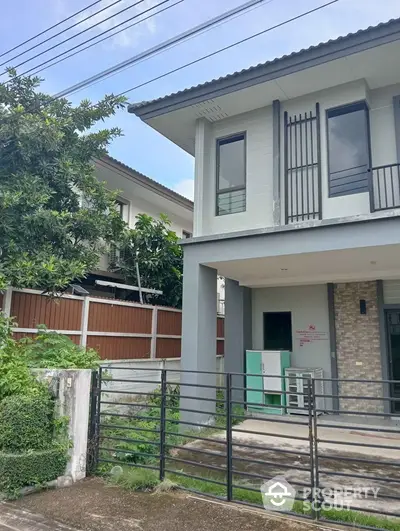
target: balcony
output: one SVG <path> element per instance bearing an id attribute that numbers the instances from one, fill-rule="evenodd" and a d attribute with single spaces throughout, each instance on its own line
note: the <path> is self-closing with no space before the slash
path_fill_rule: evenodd
<path id="1" fill-rule="evenodd" d="M 371 176 L 370 190 L 371 198 L 371 211 L 381 211 L 400 207 L 400 163 L 392 164 L 374 167 L 370 170 Z"/>
<path id="2" fill-rule="evenodd" d="M 321 175 L 317 163 L 308 163 L 295 168 L 287 167 L 287 173 L 285 199 L 286 212 L 285 223 L 289 224 L 298 222 L 324 218 L 324 212 L 322 207 L 321 186 Z M 388 210 L 400 207 L 400 163 L 395 163 L 369 168 L 364 168 L 362 174 L 369 174 L 370 212 L 375 212 Z"/>

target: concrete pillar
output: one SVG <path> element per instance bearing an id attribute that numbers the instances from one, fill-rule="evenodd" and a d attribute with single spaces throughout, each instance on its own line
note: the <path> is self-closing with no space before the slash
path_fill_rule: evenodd
<path id="1" fill-rule="evenodd" d="M 203 386 L 215 386 L 217 381 L 216 374 L 217 292 L 217 270 L 201 265 L 191 258 L 191 248 L 189 244 L 184 251 L 183 298 L 181 367 L 183 371 L 194 371 L 181 373 L 181 395 L 194 398 L 181 398 L 181 408 L 195 410 L 200 413 L 181 411 L 181 420 L 191 422 L 208 423 L 215 412 L 215 402 L 204 400 L 196 400 L 196 397 L 215 399 L 217 389 Z M 211 371 L 215 374 L 208 374 L 195 371 Z M 197 383 L 201 387 L 196 387 Z"/>
<path id="2" fill-rule="evenodd" d="M 273 181 L 273 219 L 274 225 L 281 225 L 282 222 L 281 217 L 281 121 L 280 100 L 274 100 L 272 108 L 273 112 L 273 171 L 272 175 Z"/>
<path id="3" fill-rule="evenodd" d="M 245 373 L 245 349 L 252 349 L 252 319 L 251 296 L 251 288 L 241 287 L 237 281 L 225 278 L 225 345 L 224 368 L 225 372 L 240 373 Z M 232 377 L 232 382 L 234 387 L 244 387 L 245 383 L 244 377 L 236 375 Z M 233 390 L 232 395 L 233 399 L 239 401 L 243 402 L 244 398 L 244 391 L 240 390 Z"/>
<path id="4" fill-rule="evenodd" d="M 211 137 L 210 131 L 211 125 L 209 121 L 203 118 L 196 120 L 195 153 L 195 163 L 194 206 L 193 229 L 193 236 L 199 236 L 203 234 L 202 221 L 204 217 L 204 202 L 206 199 L 205 184 L 207 183 L 208 171 L 210 161 L 211 143 L 210 139 Z"/>

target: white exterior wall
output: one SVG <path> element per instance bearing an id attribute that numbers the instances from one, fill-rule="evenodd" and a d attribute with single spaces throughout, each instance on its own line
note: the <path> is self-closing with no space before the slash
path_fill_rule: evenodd
<path id="1" fill-rule="evenodd" d="M 166 197 L 152 190 L 148 189 L 127 177 L 124 172 L 119 170 L 111 165 L 100 163 L 96 163 L 96 175 L 99 181 L 106 183 L 107 188 L 114 191 L 117 190 L 119 194 L 119 199 L 126 204 L 124 215 L 124 220 L 128 223 L 129 227 L 133 228 L 136 222 L 136 216 L 140 213 L 144 213 L 158 219 L 161 213 L 166 214 L 171 222 L 171 229 L 176 233 L 179 238 L 183 238 L 183 231 L 193 233 L 193 214 L 191 210 L 185 208 Z M 97 269 L 105 272 L 108 268 L 109 260 L 107 255 L 102 255 L 100 259 Z"/>
<path id="2" fill-rule="evenodd" d="M 253 349 L 260 350 L 264 349 L 263 312 L 285 312 L 290 311 L 292 315 L 292 325 L 293 351 L 291 355 L 291 366 L 298 368 L 323 368 L 325 378 L 331 378 L 331 368 L 327 284 L 316 285 L 264 288 L 252 288 Z M 296 334 L 296 331 L 307 330 L 310 325 L 315 325 L 316 331 L 324 333 L 324 339 L 300 345 L 300 334 Z"/>
<path id="3" fill-rule="evenodd" d="M 195 188 L 195 205 L 201 192 L 203 193 L 201 204 L 201 227 L 198 231 L 198 217 L 196 217 L 196 235 L 224 233 L 252 228 L 263 228 L 273 224 L 272 209 L 273 194 L 272 187 L 272 107 L 268 107 L 217 122 L 205 128 L 204 153 L 210 155 L 205 160 L 203 174 L 200 173 L 202 168 L 196 168 L 196 179 L 203 180 Z M 246 211 L 231 215 L 215 216 L 216 200 L 216 139 L 240 132 L 245 132 L 247 149 L 246 158 Z"/>
<path id="4" fill-rule="evenodd" d="M 190 220 L 186 220 L 176 214 L 174 203 L 166 198 L 161 198 L 162 206 L 158 206 L 157 203 L 144 199 L 138 190 L 140 186 L 116 171 L 108 171 L 106 178 L 103 172 L 99 178 L 105 179 L 110 190 L 118 190 L 120 198 L 128 203 L 129 209 L 129 213 L 127 221 L 131 228 L 135 225 L 137 213 L 146 213 L 157 219 L 161 213 L 167 214 L 171 222 L 171 229 L 181 238 L 183 230 L 192 233 L 193 229 L 192 215 Z M 146 191 L 149 196 L 152 192 Z"/>
<path id="5" fill-rule="evenodd" d="M 371 139 L 372 165 L 377 166 L 396 163 L 397 161 L 393 103 L 393 96 L 400 96 L 400 84 L 398 84 L 370 91 L 368 101 L 370 108 Z"/>
<path id="6" fill-rule="evenodd" d="M 272 177 L 273 165 L 272 142 L 272 107 L 270 106 L 212 123 L 208 122 L 196 134 L 196 171 L 195 200 L 198 204 L 195 219 L 195 236 L 208 235 L 273 226 L 273 202 Z M 328 197 L 328 156 L 326 110 L 365 99 L 370 108 L 371 150 L 373 167 L 397 162 L 392 97 L 400 94 L 400 85 L 394 85 L 370 91 L 365 80 L 359 80 L 290 100 L 281 102 L 281 223 L 284 224 L 284 170 L 283 111 L 288 111 L 289 116 L 315 110 L 315 104 L 319 101 L 321 122 L 322 210 L 324 219 L 370 214 L 370 204 L 369 193 L 351 194 L 333 198 Z M 246 132 L 247 152 L 246 212 L 221 216 L 215 216 L 216 192 L 216 139 L 239 132 Z M 201 164 L 197 163 L 201 153 Z"/>

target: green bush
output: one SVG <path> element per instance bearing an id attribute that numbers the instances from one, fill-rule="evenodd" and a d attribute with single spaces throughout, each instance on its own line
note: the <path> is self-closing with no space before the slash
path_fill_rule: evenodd
<path id="1" fill-rule="evenodd" d="M 180 385 L 167 384 L 166 393 L 166 398 L 165 402 L 166 408 L 174 408 L 179 407 L 180 395 Z M 161 386 L 157 386 L 159 387 L 154 391 L 154 393 L 149 400 L 149 405 L 155 408 L 160 408 L 162 400 L 161 391 Z"/>
<path id="2" fill-rule="evenodd" d="M 21 454 L 7 453 L 0 452 L 0 492 L 6 493 L 10 497 L 16 496 L 22 487 L 39 485 L 45 482 L 53 480 L 64 473 L 67 462 L 67 454 L 66 449 L 60 446 L 40 451 L 32 451 Z"/>
<path id="3" fill-rule="evenodd" d="M 21 353 L 24 358 L 26 363 L 30 368 L 85 369 L 93 369 L 98 367 L 100 363 L 100 358 L 97 352 L 93 349 L 86 349 L 74 343 L 69 337 L 53 332 L 48 332 L 45 327 L 41 326 L 38 330 L 38 334 L 33 338 L 24 338 L 19 341 L 19 345 L 21 348 Z"/>
<path id="4" fill-rule="evenodd" d="M 0 401 L 9 396 L 16 394 L 23 394 L 27 395 L 38 394 L 43 386 L 35 380 L 23 358 L 22 347 L 12 337 L 12 329 L 13 324 L 12 320 L 8 319 L 0 312 Z"/>
<path id="5" fill-rule="evenodd" d="M 5 398 L 0 404 L 0 450 L 8 452 L 23 452 L 29 450 L 43 450 L 50 447 L 54 434 L 54 404 L 49 395 L 49 392 L 44 392 L 35 396 L 15 395 Z"/>

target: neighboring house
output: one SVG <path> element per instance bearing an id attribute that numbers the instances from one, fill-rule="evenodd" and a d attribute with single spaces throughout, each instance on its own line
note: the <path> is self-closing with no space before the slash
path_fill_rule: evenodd
<path id="1" fill-rule="evenodd" d="M 166 214 L 171 222 L 171 228 L 179 238 L 192 238 L 193 226 L 193 202 L 150 178 L 127 166 L 121 162 L 109 156 L 96 161 L 96 175 L 100 181 L 104 181 L 109 189 L 119 191 L 117 205 L 122 217 L 130 227 L 134 227 L 138 213 L 145 213 L 157 219 L 161 213 Z M 95 279 L 123 283 L 122 277 L 109 271 L 110 259 L 116 258 L 104 255 L 101 260 L 98 269 L 91 274 L 82 284 L 91 294 L 105 296 L 126 296 L 127 294 L 113 288 L 95 286 Z"/>
<path id="2" fill-rule="evenodd" d="M 195 190 L 194 237 L 184 244 L 184 280 L 182 357 L 184 369 L 215 370 L 215 305 L 217 275 L 225 276 L 225 368 L 229 371 L 243 371 L 245 349 L 289 349 L 292 367 L 323 368 L 325 378 L 384 379 L 392 378 L 399 383 L 392 386 L 354 383 L 347 386 L 349 394 L 382 396 L 382 392 L 400 397 L 400 177 L 400 18 L 152 101 L 131 105 L 128 110 L 195 157 Z M 352 406 L 377 411 L 383 403 L 357 399 Z M 326 382 L 326 388 L 337 397 L 337 383 Z M 198 375 L 196 381 L 210 381 L 209 375 Z"/>

